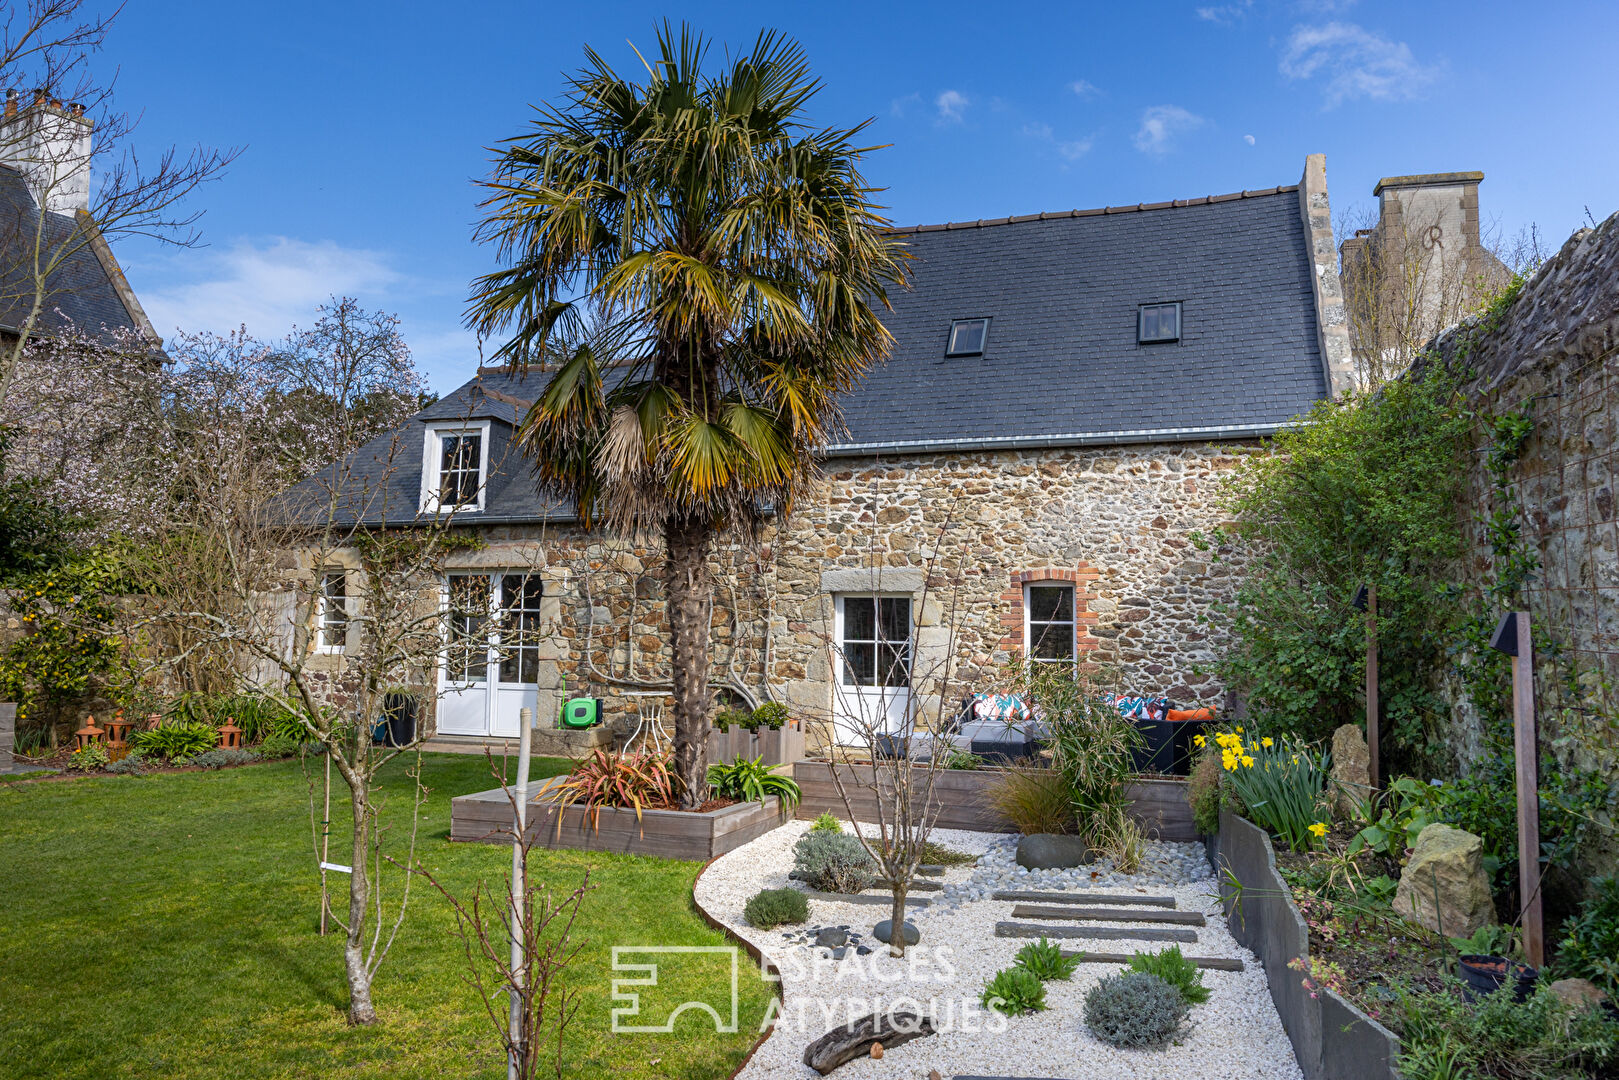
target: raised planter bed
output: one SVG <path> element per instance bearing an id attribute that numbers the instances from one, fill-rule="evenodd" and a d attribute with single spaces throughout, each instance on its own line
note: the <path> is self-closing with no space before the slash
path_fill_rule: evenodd
<path id="1" fill-rule="evenodd" d="M 750 729 L 732 727 L 725 731 L 710 730 L 707 742 L 707 757 L 710 762 L 732 763 L 740 759 L 762 758 L 764 764 L 771 765 L 795 762 L 805 756 L 805 736 L 803 730 L 785 725 L 781 728 L 758 727 Z"/>
<path id="2" fill-rule="evenodd" d="M 1004 775 L 1003 769 L 986 768 L 969 770 L 941 769 L 934 773 L 933 799 L 937 806 L 936 827 L 996 832 L 1016 832 L 1011 823 L 987 805 L 983 793 Z M 1194 841 L 1198 839 L 1185 793 L 1186 781 L 1163 779 L 1140 779 L 1128 786 L 1133 801 L 1131 814 L 1149 835 L 1165 841 Z M 825 811 L 842 818 L 849 813 L 832 774 L 832 762 L 806 759 L 795 762 L 793 773 L 804 794 L 795 816 L 812 820 Z M 876 802 L 870 786 L 871 765 L 839 764 L 838 769 L 851 799 L 856 820 L 876 821 Z M 919 788 L 927 782 L 920 768 L 912 780 Z"/>
<path id="3" fill-rule="evenodd" d="M 1221 892 L 1231 932 L 1238 942 L 1254 952 L 1265 968 L 1271 995 L 1306 1080 L 1399 1080 L 1396 1062 L 1399 1051 L 1399 1038 L 1332 990 L 1322 987 L 1313 993 L 1303 987 L 1304 973 L 1291 966 L 1295 960 L 1308 971 L 1308 928 L 1277 868 L 1269 835 L 1251 823 L 1225 810 L 1218 836 L 1209 839 L 1210 855 L 1221 875 Z M 1224 880 L 1227 871 L 1241 884 L 1240 892 Z"/>
<path id="4" fill-rule="evenodd" d="M 543 792 L 532 797 L 527 817 L 527 833 L 542 847 L 642 855 L 689 860 L 706 860 L 730 851 L 782 824 L 790 816 L 777 799 L 740 803 L 703 813 L 665 810 L 644 810 L 638 820 L 634 809 L 603 808 L 594 824 L 583 807 L 571 806 L 563 812 L 559 831 L 555 807 L 546 801 Z M 504 791 L 497 789 L 452 798 L 451 841 L 510 843 L 511 805 Z"/>

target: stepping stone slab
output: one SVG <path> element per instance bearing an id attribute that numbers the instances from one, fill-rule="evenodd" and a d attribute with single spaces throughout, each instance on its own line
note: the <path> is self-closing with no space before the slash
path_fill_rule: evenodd
<path id="1" fill-rule="evenodd" d="M 803 1058 L 804 1063 L 822 1075 L 828 1074 L 841 1065 L 857 1058 L 869 1056 L 871 1045 L 880 1042 L 886 1051 L 913 1039 L 934 1034 L 933 1021 L 929 1018 L 909 1011 L 896 1011 L 887 1015 L 874 1013 L 835 1027 L 806 1048 Z"/>
<path id="2" fill-rule="evenodd" d="M 1084 963 L 1129 964 L 1133 954 L 1088 951 L 1084 950 L 1060 950 L 1063 957 L 1077 957 Z M 1185 957 L 1200 968 L 1212 970 L 1239 972 L 1245 970 L 1244 962 L 1239 959 L 1210 957 L 1189 957 Z"/>
<path id="3" fill-rule="evenodd" d="M 1206 917 L 1200 912 L 1166 911 L 1162 910 L 1130 911 L 1113 908 L 1091 908 L 1056 905 L 1016 904 L 1011 912 L 1012 918 L 1027 918 L 1065 920 L 1110 920 L 1194 926 L 1206 926 Z"/>
<path id="4" fill-rule="evenodd" d="M 1194 943 L 1198 939 L 1194 930 L 1148 927 L 1135 928 L 1125 927 L 1054 926 L 1031 923 L 997 922 L 994 936 L 1006 938 L 1033 938 L 1115 940 L 1136 940 L 1163 942 Z"/>
<path id="5" fill-rule="evenodd" d="M 917 873 L 923 875 L 932 877 L 943 876 L 946 870 L 946 866 L 934 864 L 920 864 L 917 869 Z"/>
<path id="6" fill-rule="evenodd" d="M 888 894 L 845 894 L 806 890 L 806 897 L 812 900 L 873 906 L 892 905 L 892 896 Z M 905 903 L 909 906 L 921 907 L 930 905 L 931 901 L 925 897 L 907 896 Z"/>
<path id="7" fill-rule="evenodd" d="M 1136 905 L 1169 908 L 1176 908 L 1176 900 L 1172 897 L 1150 896 L 1134 896 L 1126 894 L 1106 894 L 1077 892 L 1069 893 L 1029 890 L 1004 890 L 992 893 L 991 898 L 998 901 L 1022 901 L 1040 903 Z"/>

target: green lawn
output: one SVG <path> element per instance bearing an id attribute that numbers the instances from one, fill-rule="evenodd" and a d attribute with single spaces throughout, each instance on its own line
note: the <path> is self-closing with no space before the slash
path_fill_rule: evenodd
<path id="1" fill-rule="evenodd" d="M 447 903 L 420 880 L 412 889 L 411 912 L 373 990 L 382 1022 L 366 1030 L 346 1027 L 340 937 L 317 935 L 318 881 L 312 871 L 306 787 L 296 761 L 223 771 L 0 785 L 0 1069 L 6 1077 L 503 1077 L 505 1068 L 477 997 L 463 981 L 464 960 Z M 695 1009 L 682 1014 L 675 1034 L 613 1034 L 610 1029 L 611 945 L 726 945 L 695 913 L 689 897 L 696 863 L 591 853 L 537 853 L 531 865 L 563 892 L 589 867 L 594 885 L 575 935 L 583 949 L 571 974 L 582 1004 L 565 1046 L 569 1077 L 725 1077 L 754 1041 L 770 992 L 742 955 L 740 1030 L 723 1036 Z M 450 797 L 493 786 L 482 757 L 426 754 L 423 774 L 430 793 L 418 855 L 455 893 L 466 894 L 480 877 L 498 885 L 510 858 L 509 848 L 448 842 Z M 653 1024 L 690 996 L 722 1005 L 728 999 L 729 969 L 708 956 L 660 964 L 660 988 L 643 988 L 643 1012 Z M 403 832 L 410 788 L 401 766 L 388 776 L 386 820 Z M 566 762 L 536 760 L 537 776 L 563 772 Z M 346 850 L 346 838 L 334 837 L 333 852 Z"/>

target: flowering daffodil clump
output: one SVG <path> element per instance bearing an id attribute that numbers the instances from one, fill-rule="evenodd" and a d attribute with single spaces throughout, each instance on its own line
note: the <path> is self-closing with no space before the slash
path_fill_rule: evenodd
<path id="1" fill-rule="evenodd" d="M 1317 820 L 1326 785 L 1326 755 L 1283 737 L 1265 736 L 1246 742 L 1242 727 L 1232 731 L 1215 733 L 1213 737 L 1220 754 L 1221 767 L 1250 819 L 1288 843 L 1291 850 L 1300 851 L 1316 847 L 1327 831 L 1327 824 Z"/>

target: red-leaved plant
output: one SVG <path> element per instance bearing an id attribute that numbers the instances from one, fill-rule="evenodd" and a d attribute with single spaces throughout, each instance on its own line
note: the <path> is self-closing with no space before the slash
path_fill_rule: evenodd
<path id="1" fill-rule="evenodd" d="M 550 787 L 555 799 L 559 835 L 563 816 L 569 806 L 579 804 L 584 807 L 594 829 L 599 830 L 599 814 L 602 807 L 634 808 L 639 822 L 643 809 L 671 806 L 675 798 L 674 783 L 669 754 L 649 751 L 610 751 L 598 748 L 589 757 L 578 760 L 570 774 Z"/>

